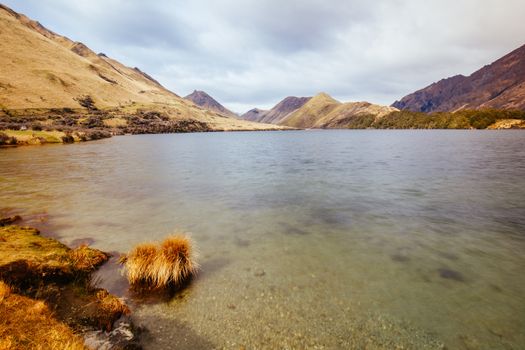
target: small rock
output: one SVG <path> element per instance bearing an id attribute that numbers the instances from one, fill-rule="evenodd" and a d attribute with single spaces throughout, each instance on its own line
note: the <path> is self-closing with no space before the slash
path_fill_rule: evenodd
<path id="1" fill-rule="evenodd" d="M 0 226 L 5 226 L 13 224 L 13 223 L 22 219 L 21 217 L 22 216 L 16 215 L 15 216 L 3 218 L 0 218 Z"/>
<path id="2" fill-rule="evenodd" d="M 465 279 L 463 275 L 459 272 L 451 269 L 445 268 L 440 268 L 438 270 L 440 277 L 453 280 L 460 282 L 465 282 Z"/>

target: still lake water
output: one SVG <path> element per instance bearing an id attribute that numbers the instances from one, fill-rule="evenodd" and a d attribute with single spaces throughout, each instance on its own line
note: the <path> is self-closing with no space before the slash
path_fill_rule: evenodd
<path id="1" fill-rule="evenodd" d="M 517 131 L 383 131 L 378 130 L 215 133 L 129 136 L 66 146 L 24 147 L 0 150 L 0 214 L 20 213 L 31 224 L 73 246 L 84 239 L 104 251 L 125 252 L 139 242 L 158 239 L 176 231 L 191 232 L 200 252 L 201 271 L 188 288 L 169 299 L 158 297 L 145 300 L 131 293 L 115 265 L 108 264 L 98 274 L 100 285 L 128 299 L 134 310 L 134 320 L 148 329 L 144 342 L 145 349 L 250 348 L 383 348 L 446 349 L 525 349 L 525 133 Z"/>

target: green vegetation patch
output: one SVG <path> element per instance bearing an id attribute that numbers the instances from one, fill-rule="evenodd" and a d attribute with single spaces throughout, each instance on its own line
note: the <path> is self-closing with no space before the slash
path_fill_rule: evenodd
<path id="1" fill-rule="evenodd" d="M 402 111 L 393 112 L 371 124 L 371 127 L 382 129 L 485 129 L 497 122 L 501 120 L 512 119 L 525 120 L 525 111 L 513 110 L 501 110 L 487 109 L 485 110 L 466 110 L 454 112 L 440 112 L 428 114 L 422 112 Z"/>
<path id="2" fill-rule="evenodd" d="M 58 131 L 49 131 L 27 130 L 4 130 L 3 133 L 10 137 L 15 137 L 19 142 L 26 143 L 62 143 L 62 137 L 66 136 L 66 134 L 62 132 Z"/>
<path id="3" fill-rule="evenodd" d="M 12 225 L 10 226 L 0 227 L 0 278 L 14 285 L 25 288 L 40 281 L 71 280 L 80 275 L 84 275 L 92 271 L 108 259 L 108 255 L 100 251 L 86 247 L 71 249 L 54 239 L 42 237 L 37 229 Z"/>

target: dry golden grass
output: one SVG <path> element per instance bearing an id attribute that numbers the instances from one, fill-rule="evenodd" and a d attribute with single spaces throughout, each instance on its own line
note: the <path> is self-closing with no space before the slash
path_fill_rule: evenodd
<path id="1" fill-rule="evenodd" d="M 524 120 L 516 119 L 502 119 L 504 120 L 499 120 L 487 128 L 493 130 L 498 129 L 507 129 L 516 128 L 521 129 L 525 128 L 525 122 Z"/>
<path id="2" fill-rule="evenodd" d="M 56 320 L 51 312 L 45 303 L 12 293 L 10 288 L 4 282 L 0 281 L 0 349 L 6 350 L 25 349 L 59 349 L 69 350 L 86 349 L 81 338 L 73 333 L 71 329 L 66 325 Z"/>
<path id="3" fill-rule="evenodd" d="M 214 130 L 222 131 L 233 130 L 245 130 L 284 129 L 280 126 L 248 122 L 228 117 L 196 107 L 191 101 L 185 100 L 168 90 L 139 70 L 126 66 L 119 62 L 104 55 L 98 55 L 84 45 L 49 31 L 36 22 L 7 8 L 0 6 L 0 26 L 2 30 L 0 44 L 0 108 L 12 111 L 27 109 L 67 108 L 79 109 L 78 99 L 82 96 L 91 96 L 97 108 L 104 110 L 114 109 L 124 113 L 141 108 L 152 112 L 162 109 L 173 119 L 190 119 L 207 123 Z M 108 121 L 110 127 L 123 125 L 123 121 L 117 118 Z"/>
<path id="4" fill-rule="evenodd" d="M 122 302 L 119 298 L 111 294 L 105 290 L 102 289 L 96 292 L 96 297 L 99 303 L 102 310 L 107 313 L 112 314 L 129 314 L 130 310 L 127 305 Z"/>
<path id="5" fill-rule="evenodd" d="M 114 118 L 105 119 L 103 122 L 105 126 L 116 128 L 117 127 L 123 127 L 127 125 L 127 120 L 123 118 L 114 117 Z"/>
<path id="6" fill-rule="evenodd" d="M 162 288 L 179 285 L 185 281 L 197 271 L 198 266 L 194 259 L 191 239 L 185 235 L 174 235 L 167 238 L 159 244 L 146 243 L 136 246 L 123 260 L 125 266 L 127 277 L 131 284 L 145 285 L 154 289 Z"/>
<path id="7" fill-rule="evenodd" d="M 89 272 L 94 270 L 103 263 L 108 260 L 109 256 L 105 253 L 99 250 L 91 248 L 85 245 L 81 245 L 81 246 L 75 249 L 69 251 L 69 257 L 73 266 L 75 270 Z"/>
<path id="8" fill-rule="evenodd" d="M 390 113 L 398 110 L 392 107 L 372 104 L 365 102 L 353 102 L 341 103 L 325 93 L 320 93 L 312 98 L 300 108 L 290 114 L 280 121 L 280 125 L 285 125 L 293 127 L 310 128 L 329 128 L 335 125 L 340 128 L 344 128 L 345 126 L 352 117 L 363 115 L 371 115 L 379 119 Z"/>

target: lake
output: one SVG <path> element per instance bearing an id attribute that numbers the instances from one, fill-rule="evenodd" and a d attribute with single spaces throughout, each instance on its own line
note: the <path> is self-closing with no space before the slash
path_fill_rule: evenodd
<path id="1" fill-rule="evenodd" d="M 377 348 L 448 349 L 524 349 L 525 339 L 525 132 L 515 131 L 422 131 L 337 130 L 329 131 L 247 132 L 124 136 L 80 144 L 0 149 L 0 214 L 20 214 L 32 225 L 72 246 L 84 241 L 104 251 L 125 252 L 137 243 L 158 239 L 175 232 L 190 232 L 198 248 L 201 271 L 188 287 L 169 298 L 162 296 L 143 297 L 130 292 L 116 264 L 108 264 L 96 274 L 99 285 L 127 299 L 134 309 L 134 322 L 147 328 L 144 343 L 146 349 L 271 348 Z"/>

